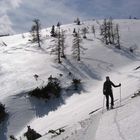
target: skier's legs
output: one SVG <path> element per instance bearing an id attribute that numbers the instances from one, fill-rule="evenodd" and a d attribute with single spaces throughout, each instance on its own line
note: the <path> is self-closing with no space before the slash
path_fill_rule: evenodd
<path id="1" fill-rule="evenodd" d="M 111 99 L 111 105 L 113 108 L 114 104 L 114 100 L 113 93 L 112 93 L 109 95 Z"/>
<path id="2" fill-rule="evenodd" d="M 109 95 L 105 95 L 106 97 L 106 108 L 109 109 Z"/>

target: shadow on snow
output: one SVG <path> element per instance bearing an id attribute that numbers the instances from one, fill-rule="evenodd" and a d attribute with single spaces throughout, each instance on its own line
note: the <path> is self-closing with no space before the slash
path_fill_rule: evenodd
<path id="1" fill-rule="evenodd" d="M 7 132 L 8 120 L 9 116 L 7 115 L 5 119 L 3 119 L 5 120 L 0 123 L 0 139 L 3 140 L 7 140 Z"/>
<path id="2" fill-rule="evenodd" d="M 50 111 L 51 112 L 56 111 L 58 108 L 65 104 L 66 99 L 67 99 L 71 96 L 75 94 L 80 94 L 84 92 L 86 92 L 82 86 L 79 86 L 78 90 L 74 90 L 74 87 L 73 86 L 69 86 L 69 87 L 66 88 L 68 89 L 62 89 L 62 92 L 60 97 L 58 98 L 54 98 L 46 101 L 42 99 L 38 99 L 34 97 L 29 97 L 30 102 L 32 106 L 32 110 L 34 111 L 36 116 L 39 117 L 43 117 L 44 115 L 48 115 Z"/>
<path id="3" fill-rule="evenodd" d="M 53 67 L 60 70 L 61 71 L 63 72 L 61 73 L 66 73 L 68 74 L 69 72 L 72 73 L 72 78 L 78 78 L 82 80 L 83 79 L 91 78 L 97 80 L 101 81 L 102 79 L 99 73 L 93 68 L 89 65 L 86 64 L 82 61 L 75 63 L 67 59 L 60 65 L 56 65 L 54 66 L 53 64 Z"/>

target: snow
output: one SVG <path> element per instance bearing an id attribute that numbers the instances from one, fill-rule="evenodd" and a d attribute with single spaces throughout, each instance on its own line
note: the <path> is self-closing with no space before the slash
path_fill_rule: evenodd
<path id="1" fill-rule="evenodd" d="M 51 129 L 56 129 L 65 126 L 65 132 L 60 135 L 53 138 L 55 140 L 93 140 L 91 139 L 99 140 L 103 139 L 108 140 L 136 140 L 140 139 L 140 135 L 138 132 L 140 128 L 139 117 L 140 114 L 139 109 L 140 99 L 139 97 L 132 99 L 129 97 L 140 89 L 140 69 L 134 70 L 140 66 L 140 20 L 115 20 L 114 23 L 119 23 L 122 49 L 120 50 L 113 48 L 113 46 L 105 46 L 100 40 L 99 24 L 101 24 L 102 20 L 99 21 L 86 21 L 81 24 L 83 25 L 78 26 L 74 24 L 64 25 L 61 28 L 65 30 L 66 34 L 66 46 L 67 60 L 63 61 L 61 65 L 55 62 L 55 56 L 50 54 L 50 47 L 53 39 L 49 36 L 50 28 L 42 30 L 43 38 L 44 42 L 41 49 L 34 45 L 29 43 L 29 33 L 24 33 L 25 38 L 22 38 L 22 34 L 0 38 L 0 101 L 6 105 L 6 108 L 9 114 L 8 118 L 0 126 L 0 139 L 7 140 L 10 135 L 14 135 L 18 138 L 23 137 L 23 133 L 27 130 L 27 125 L 29 125 L 43 136 L 40 140 L 52 139 L 52 134 L 43 135 Z M 83 88 L 78 91 L 64 91 L 61 98 L 48 101 L 47 103 L 28 96 L 27 92 L 34 88 L 44 86 L 47 82 L 47 78 L 51 75 L 59 77 L 63 88 L 68 88 L 70 85 L 72 77 L 67 74 L 72 71 L 73 77 L 80 78 L 82 81 Z M 122 102 L 123 106 L 114 110 L 106 111 L 102 114 L 102 109 L 89 116 L 89 112 L 103 106 L 102 86 L 106 75 L 109 75 L 112 81 L 116 84 L 121 83 Z M 80 29 L 85 26 L 90 28 L 94 24 L 96 31 L 96 38 L 91 31 L 87 35 L 87 39 L 83 40 L 82 44 L 86 49 L 85 54 L 82 55 L 81 62 L 76 62 L 71 56 L 71 50 L 73 35 L 72 37 L 73 28 Z M 120 97 L 120 88 L 114 88 L 114 98 L 119 99 Z M 129 52 L 129 48 L 134 46 L 136 49 L 133 54 Z M 36 81 L 33 74 L 39 75 L 39 79 Z M 119 100 L 115 103 L 115 106 L 119 106 Z M 2 42 L 7 43 L 5 47 Z M 62 78 L 58 75 L 62 73 Z"/>
<path id="2" fill-rule="evenodd" d="M 140 99 L 139 97 L 137 98 L 132 100 L 128 100 L 128 101 L 122 104 L 125 106 L 113 110 L 103 114 L 100 120 L 100 122 L 98 126 L 98 129 L 96 134 L 96 138 L 94 139 L 99 140 L 105 138 L 108 140 L 117 140 L 115 139 L 122 140 L 139 140 L 140 138 L 139 134 L 140 125 L 139 127 L 140 122 L 138 118 L 139 118 L 139 111 Z"/>

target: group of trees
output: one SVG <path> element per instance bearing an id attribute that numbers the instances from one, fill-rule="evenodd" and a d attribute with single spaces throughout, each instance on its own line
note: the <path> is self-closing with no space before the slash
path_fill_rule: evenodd
<path id="1" fill-rule="evenodd" d="M 129 16 L 129 19 L 138 19 L 140 18 Z"/>
<path id="2" fill-rule="evenodd" d="M 53 41 L 54 43 L 53 47 L 52 45 L 52 49 L 51 53 L 53 53 L 57 54 L 58 58 L 57 56 L 58 63 L 61 63 L 61 58 L 66 58 L 65 51 L 64 53 L 65 47 L 65 34 L 64 30 L 61 30 L 60 27 L 60 22 L 57 23 L 57 27 L 56 30 L 54 25 L 53 25 L 50 33 L 52 37 L 54 37 Z M 33 21 L 34 23 L 31 28 L 30 35 L 31 33 L 31 39 L 29 41 L 32 43 L 37 43 L 39 48 L 40 47 L 41 47 L 42 40 L 41 33 L 41 25 L 39 19 L 34 19 Z"/>
<path id="3" fill-rule="evenodd" d="M 56 54 L 57 55 L 57 59 L 58 63 L 59 63 L 63 62 L 61 60 L 61 58 L 66 58 L 65 51 L 65 41 L 66 37 L 65 32 L 64 30 L 61 30 L 60 26 L 57 26 L 56 30 L 54 25 L 53 24 L 50 34 L 51 32 L 51 36 L 55 38 L 53 40 L 54 44 L 52 46 L 52 53 Z M 84 49 L 81 44 L 82 42 L 81 33 L 74 28 L 73 33 L 73 38 L 72 53 L 73 57 L 76 58 L 77 61 L 80 61 L 81 53 Z M 88 29 L 86 27 L 82 29 L 83 38 L 86 38 L 86 34 L 88 33 Z"/>
<path id="4" fill-rule="evenodd" d="M 74 27 L 73 34 L 73 38 L 72 53 L 73 57 L 76 58 L 77 61 L 80 61 L 81 59 L 81 54 L 86 50 L 82 45 L 82 37 L 81 37 L 82 35 L 84 39 L 87 39 L 87 33 L 89 33 L 89 27 L 84 27 L 81 29 L 81 33 L 79 29 L 77 32 L 75 28 Z M 95 38 L 95 29 L 93 24 L 91 27 L 91 30 L 94 35 Z"/>
<path id="5" fill-rule="evenodd" d="M 48 77 L 48 81 L 47 85 L 40 88 L 38 87 L 28 92 L 29 95 L 32 96 L 33 96 L 40 99 L 41 97 L 41 99 L 45 99 L 46 101 L 50 99 L 57 98 L 61 97 L 62 85 L 61 80 L 59 78 L 53 77 L 51 74 L 49 78 Z M 72 87 L 72 90 L 79 90 L 79 89 L 81 85 L 81 79 L 77 79 L 76 77 L 73 77 L 71 72 L 70 71 L 69 75 L 71 78 L 71 83 L 70 87 Z M 60 74 L 60 76 L 63 76 L 63 74 Z"/>
<path id="6" fill-rule="evenodd" d="M 54 25 L 53 25 L 50 33 L 52 37 L 57 37 L 57 29 L 61 29 L 60 28 L 61 25 L 59 21 L 57 24 L 57 28 L 56 30 Z"/>
<path id="7" fill-rule="evenodd" d="M 52 27 L 51 34 L 53 30 L 54 33 L 52 33 L 56 36 L 50 35 L 54 37 L 53 42 L 55 43 L 52 45 L 52 49 L 51 53 L 53 53 L 57 55 L 57 59 L 58 63 L 59 63 L 63 62 L 61 60 L 61 58 L 66 58 L 65 51 L 65 37 L 66 39 L 65 35 L 65 31 L 60 29 L 60 26 L 58 26 L 56 30 L 55 32 L 53 25 Z"/>
<path id="8" fill-rule="evenodd" d="M 38 98 L 49 99 L 54 98 L 52 97 L 57 97 L 57 99 L 60 95 L 61 90 L 60 81 L 55 77 L 50 76 L 48 79 L 48 84 L 45 86 L 41 88 L 38 88 L 38 87 L 35 89 L 27 93 L 31 96 L 34 96 Z"/>
<path id="9" fill-rule="evenodd" d="M 109 19 L 105 19 L 103 23 L 100 27 L 101 34 L 102 38 L 102 40 L 106 45 L 111 44 L 115 45 L 116 47 L 120 49 L 120 41 L 119 26 L 118 24 L 114 24 L 112 19 L 111 18 Z M 50 33 L 53 38 L 52 42 L 54 42 L 52 46 L 51 44 L 52 49 L 51 53 L 55 54 L 57 57 L 57 62 L 60 63 L 62 62 L 61 58 L 66 58 L 65 51 L 65 40 L 66 38 L 64 29 L 63 31 L 60 26 L 61 26 L 59 22 L 58 23 L 56 27 L 53 25 L 51 30 Z M 75 30 L 75 27 L 73 33 L 73 37 L 72 54 L 74 58 L 76 58 L 77 61 L 81 61 L 80 60 L 81 53 L 84 49 L 81 44 L 82 44 L 82 40 L 81 35 L 82 34 L 84 39 L 86 39 L 87 38 L 86 33 L 87 35 L 88 31 L 87 27 L 85 27 L 81 30 L 81 34 L 80 32 Z M 38 45 L 38 47 L 41 47 L 41 41 L 42 43 L 41 34 L 41 25 L 39 20 L 38 19 L 34 19 L 33 21 L 34 23 L 32 27 L 31 28 L 31 32 L 30 30 L 31 36 L 31 42 L 34 43 L 36 42 Z M 79 19 L 78 17 L 75 21 L 76 24 L 79 25 L 81 24 Z M 94 24 L 91 29 L 95 37 L 95 31 Z"/>
<path id="10" fill-rule="evenodd" d="M 65 35 L 65 31 L 60 28 L 61 25 L 60 22 L 58 22 L 56 27 L 53 25 L 50 32 L 52 38 L 54 39 L 51 41 L 55 43 L 52 46 L 51 44 L 52 49 L 51 53 L 57 55 L 57 62 L 59 63 L 63 62 L 61 60 L 62 58 L 66 58 L 65 51 L 65 41 L 66 37 Z M 81 46 L 82 41 L 81 34 L 83 34 L 83 38 L 87 38 L 86 34 L 88 33 L 88 30 L 85 26 L 80 34 L 79 30 L 78 32 L 74 29 L 73 33 L 73 37 L 72 54 L 74 58 L 76 58 L 77 61 L 81 61 L 80 60 L 81 51 L 83 50 L 82 44 Z M 33 43 L 37 43 L 39 48 L 40 47 L 41 47 L 42 38 L 41 35 L 41 25 L 39 19 L 34 19 L 33 22 L 34 23 L 31 28 L 30 32 L 31 36 L 30 42 Z M 78 18 L 74 21 L 77 25 L 81 25 L 80 19 Z M 92 27 L 92 31 L 94 34 L 95 36 L 95 29 L 93 25 Z"/>
<path id="11" fill-rule="evenodd" d="M 114 24 L 112 19 L 110 18 L 111 19 L 106 20 L 108 19 L 104 19 L 104 21 L 102 25 L 100 27 L 101 32 L 102 40 L 106 45 L 111 44 L 115 45 L 116 47 L 120 49 L 120 37 L 119 30 L 119 26 L 117 23 L 116 25 Z"/>
<path id="12" fill-rule="evenodd" d="M 66 58 L 65 51 L 65 40 L 66 38 L 65 31 L 60 28 L 60 24 L 59 21 L 56 28 L 54 25 L 53 25 L 50 32 L 52 38 L 54 39 L 51 41 L 55 43 L 51 46 L 52 48 L 52 49 L 51 53 L 57 55 L 57 62 L 59 63 L 63 62 L 61 60 L 62 58 Z M 75 30 L 75 27 L 73 33 L 73 37 L 72 54 L 74 58 L 76 58 L 77 62 L 78 61 L 82 60 L 80 59 L 81 53 L 84 49 L 81 44 L 82 42 L 81 34 L 83 34 L 83 38 L 87 38 L 86 34 L 88 33 L 88 30 L 85 26 L 81 31 L 83 32 L 79 33 L 81 32 Z M 32 27 L 31 28 L 31 32 L 30 30 L 31 36 L 31 40 L 30 38 L 31 43 L 37 43 L 39 48 L 40 46 L 41 48 L 41 41 L 42 43 L 41 34 L 41 25 L 39 20 L 37 19 L 36 19 L 32 21 L 34 22 L 34 23 Z M 77 18 L 76 22 L 78 26 L 79 24 L 80 26 L 80 20 Z M 92 27 L 92 31 L 94 34 L 95 36 L 95 30 L 93 25 Z"/>
<path id="13" fill-rule="evenodd" d="M 41 137 L 41 134 L 37 133 L 35 130 L 30 128 L 30 126 L 27 126 L 27 128 L 28 128 L 26 133 L 24 133 L 24 135 L 27 139 L 28 140 L 35 140 Z"/>

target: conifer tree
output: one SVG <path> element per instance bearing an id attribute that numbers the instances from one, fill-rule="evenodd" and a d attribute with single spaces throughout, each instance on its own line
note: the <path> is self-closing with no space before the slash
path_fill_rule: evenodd
<path id="1" fill-rule="evenodd" d="M 14 135 L 11 135 L 9 136 L 10 140 L 17 140 Z"/>
<path id="2" fill-rule="evenodd" d="M 73 34 L 74 38 L 77 34 L 77 32 L 75 28 L 74 27 Z"/>
<path id="3" fill-rule="evenodd" d="M 62 30 L 60 36 L 60 41 L 61 45 L 60 43 L 61 47 L 61 56 L 62 58 L 66 58 L 65 53 L 65 34 L 64 30 Z"/>
<path id="4" fill-rule="evenodd" d="M 74 27 L 73 32 L 74 35 L 76 33 L 76 29 Z"/>
<path id="5" fill-rule="evenodd" d="M 57 24 L 58 29 L 59 28 L 61 24 L 60 23 L 59 21 Z"/>
<path id="6" fill-rule="evenodd" d="M 55 43 L 52 45 L 52 49 L 51 53 L 55 53 L 53 54 L 57 55 L 57 59 L 58 63 L 61 63 L 61 38 L 60 29 L 59 27 L 56 34 L 56 38 L 53 38 L 55 39 L 51 41 Z"/>
<path id="7" fill-rule="evenodd" d="M 56 37 L 56 35 L 55 26 L 53 24 L 51 31 L 52 32 L 50 32 L 52 37 Z"/>
<path id="8" fill-rule="evenodd" d="M 83 48 L 81 45 L 82 40 L 80 36 L 79 31 L 78 31 L 74 37 L 73 41 L 72 52 L 73 57 L 77 59 L 77 61 L 80 61 L 81 59 L 81 51 Z"/>

